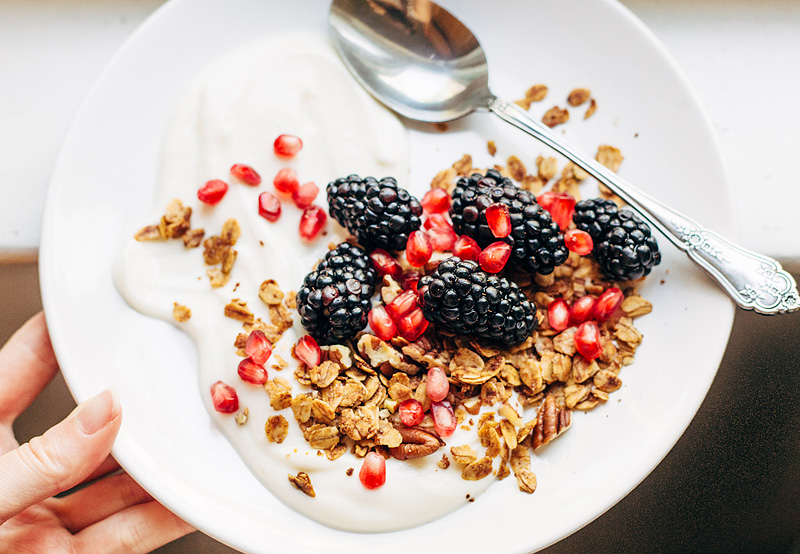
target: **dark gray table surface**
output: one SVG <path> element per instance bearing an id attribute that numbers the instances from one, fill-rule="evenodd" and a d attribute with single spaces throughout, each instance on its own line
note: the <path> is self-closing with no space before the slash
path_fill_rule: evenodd
<path id="1" fill-rule="evenodd" d="M 713 553 L 800 553 L 800 313 L 786 316 L 766 317 L 738 311 L 728 347 L 711 390 L 685 434 L 662 462 L 634 491 L 592 523 L 543 552 L 550 554 L 595 553 L 599 554 L 708 552 Z M 5 342 L 15 328 L 40 308 L 36 265 L 0 266 L 0 344 Z M 53 382 L 14 426 L 20 439 L 25 441 L 64 418 L 75 405 L 61 378 Z M 156 551 L 160 554 L 195 553 L 221 554 L 234 552 L 197 532 Z M 537 523 L 529 522 L 533 533 Z"/>

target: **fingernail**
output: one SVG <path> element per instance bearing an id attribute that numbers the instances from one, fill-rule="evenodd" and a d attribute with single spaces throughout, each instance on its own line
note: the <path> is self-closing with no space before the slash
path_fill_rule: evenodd
<path id="1" fill-rule="evenodd" d="M 83 403 L 79 408 L 76 415 L 76 421 L 85 434 L 91 435 L 100 430 L 114 418 L 119 411 L 118 399 L 116 393 L 110 389 L 108 389 Z"/>

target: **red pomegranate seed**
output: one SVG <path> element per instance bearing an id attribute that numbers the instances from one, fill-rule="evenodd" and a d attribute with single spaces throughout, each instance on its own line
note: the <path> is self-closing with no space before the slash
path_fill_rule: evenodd
<path id="1" fill-rule="evenodd" d="M 435 366 L 429 369 L 427 376 L 426 388 L 428 396 L 432 401 L 437 402 L 444 400 L 449 392 L 449 383 L 448 378 L 444 370 L 441 367 Z"/>
<path id="2" fill-rule="evenodd" d="M 369 256 L 373 266 L 380 276 L 386 275 L 390 275 L 396 279 L 402 275 L 402 268 L 390 253 L 383 249 L 377 248 L 371 252 Z"/>
<path id="3" fill-rule="evenodd" d="M 198 191 L 197 194 L 198 199 L 208 205 L 215 205 L 220 202 L 227 192 L 229 187 L 227 183 L 218 179 L 207 181 Z"/>
<path id="4" fill-rule="evenodd" d="M 400 336 L 411 342 L 415 341 L 424 333 L 427 328 L 429 323 L 425 317 L 421 308 L 417 307 L 407 314 L 396 321 L 397 326 Z"/>
<path id="5" fill-rule="evenodd" d="M 418 283 L 422 276 L 419 271 L 409 270 L 402 274 L 400 283 L 402 288 L 405 290 L 412 290 L 418 293 Z"/>
<path id="6" fill-rule="evenodd" d="M 577 330 L 574 337 L 574 341 L 576 348 L 581 355 L 588 360 L 592 360 L 600 356 L 602 352 L 602 346 L 600 342 L 600 333 L 596 322 L 592 321 L 586 321 L 578 326 Z"/>
<path id="7" fill-rule="evenodd" d="M 566 247 L 571 251 L 583 256 L 590 254 L 593 248 L 593 241 L 591 235 L 584 231 L 576 229 L 571 229 L 565 232 L 564 238 Z"/>
<path id="8" fill-rule="evenodd" d="M 564 298 L 557 298 L 548 305 L 548 319 L 550 328 L 559 332 L 569 327 L 570 319 L 570 309 Z"/>
<path id="9" fill-rule="evenodd" d="M 299 187 L 299 182 L 296 171 L 288 167 L 279 171 L 273 180 L 273 184 L 276 190 L 289 194 L 293 194 Z"/>
<path id="10" fill-rule="evenodd" d="M 385 484 L 386 478 L 386 474 L 385 459 L 381 455 L 374 451 L 370 451 L 365 457 L 361 468 L 359 472 L 359 479 L 364 486 L 369 489 L 375 489 Z"/>
<path id="11" fill-rule="evenodd" d="M 571 222 L 576 202 L 573 196 L 566 193 L 556 193 L 549 191 L 538 196 L 537 201 L 543 208 L 550 212 L 553 221 L 557 223 L 562 231 L 566 230 Z"/>
<path id="12" fill-rule="evenodd" d="M 261 182 L 261 176 L 250 166 L 242 164 L 234 164 L 230 170 L 232 176 L 246 184 L 252 186 L 258 186 Z"/>
<path id="13" fill-rule="evenodd" d="M 272 354 L 272 347 L 264 332 L 260 330 L 253 330 L 249 335 L 246 341 L 245 352 L 254 362 L 260 365 L 264 365 Z"/>
<path id="14" fill-rule="evenodd" d="M 238 396 L 234 388 L 221 381 L 216 381 L 211 387 L 212 402 L 215 410 L 221 413 L 232 413 L 238 410 L 239 405 Z"/>
<path id="15" fill-rule="evenodd" d="M 399 416 L 402 423 L 408 427 L 412 427 L 420 424 L 424 418 L 424 412 L 422 404 L 418 401 L 412 398 L 410 398 L 401 402 L 398 407 Z"/>
<path id="16" fill-rule="evenodd" d="M 327 219 L 327 215 L 323 209 L 315 205 L 311 205 L 304 210 L 300 218 L 299 231 L 301 237 L 308 241 L 313 240 L 317 236 L 324 226 Z"/>
<path id="17" fill-rule="evenodd" d="M 241 361 L 238 366 L 238 374 L 246 382 L 257 385 L 262 385 L 268 381 L 268 372 L 263 366 L 257 363 L 251 358 L 247 357 Z"/>
<path id="18" fill-rule="evenodd" d="M 311 368 L 318 366 L 321 361 L 321 350 L 316 341 L 311 335 L 305 335 L 299 339 L 295 346 L 294 351 L 294 356 Z"/>
<path id="19" fill-rule="evenodd" d="M 395 321 L 396 321 L 413 310 L 417 305 L 417 295 L 415 291 L 411 290 L 407 290 L 400 294 L 386 306 L 386 310 L 389 316 Z"/>
<path id="20" fill-rule="evenodd" d="M 278 220 L 281 214 L 281 201 L 274 195 L 266 191 L 259 194 L 258 207 L 259 215 L 260 215 L 269 221 L 274 222 Z"/>
<path id="21" fill-rule="evenodd" d="M 298 153 L 302 148 L 303 144 L 301 139 L 295 136 L 283 134 L 278 136 L 274 143 L 274 150 L 276 154 L 281 156 L 292 157 Z"/>
<path id="22" fill-rule="evenodd" d="M 487 207 L 486 214 L 487 223 L 492 233 L 495 238 L 505 238 L 511 234 L 512 229 L 509 211 L 507 206 L 502 203 L 495 203 Z"/>
<path id="23" fill-rule="evenodd" d="M 557 193 L 551 191 L 547 191 L 542 193 L 536 197 L 537 203 L 543 208 L 548 211 L 550 210 L 554 202 Z"/>
<path id="24" fill-rule="evenodd" d="M 433 249 L 440 252 L 446 252 L 452 250 L 458 237 L 452 227 L 433 227 L 426 232 Z"/>
<path id="25" fill-rule="evenodd" d="M 368 314 L 368 323 L 373 332 L 383 341 L 387 341 L 395 337 L 397 331 L 395 322 L 388 314 L 384 306 L 380 305 L 372 308 Z"/>
<path id="26" fill-rule="evenodd" d="M 478 261 L 481 249 L 477 242 L 469 236 L 463 235 L 458 237 L 453 247 L 452 251 L 453 255 L 465 260 L 469 260 Z"/>
<path id="27" fill-rule="evenodd" d="M 596 300 L 595 296 L 587 295 L 575 300 L 570 310 L 570 316 L 569 323 L 571 326 L 578 325 L 590 319 L 592 316 Z"/>
<path id="28" fill-rule="evenodd" d="M 435 213 L 428 215 L 423 223 L 423 227 L 425 230 L 429 230 L 433 228 L 445 228 L 452 229 L 452 224 L 446 214 L 440 213 Z"/>
<path id="29" fill-rule="evenodd" d="M 439 188 L 434 188 L 425 193 L 421 201 L 421 204 L 424 210 L 429 213 L 440 213 L 448 211 L 451 201 L 450 196 L 445 189 Z"/>
<path id="30" fill-rule="evenodd" d="M 457 425 L 457 421 L 451 404 L 447 401 L 443 401 L 437 402 L 432 402 L 431 411 L 434 423 L 434 428 L 440 437 L 448 437 L 452 435 Z"/>
<path id="31" fill-rule="evenodd" d="M 409 264 L 415 267 L 420 267 L 426 264 L 430 259 L 433 252 L 433 248 L 427 234 L 422 231 L 418 230 L 410 233 L 406 247 L 406 257 Z"/>
<path id="32" fill-rule="evenodd" d="M 308 182 L 299 187 L 297 190 L 292 193 L 292 199 L 298 208 L 303 209 L 311 205 L 316 198 L 319 192 L 318 186 L 313 182 Z"/>
<path id="33" fill-rule="evenodd" d="M 479 254 L 478 261 L 481 268 L 488 273 L 496 273 L 502 270 L 506 264 L 510 256 L 511 250 L 511 246 L 501 241 L 499 241 L 489 245 Z"/>
<path id="34" fill-rule="evenodd" d="M 592 312 L 595 319 L 601 322 L 608 320 L 612 316 L 615 311 L 621 304 L 624 298 L 622 291 L 616 287 L 610 287 L 599 296 Z"/>

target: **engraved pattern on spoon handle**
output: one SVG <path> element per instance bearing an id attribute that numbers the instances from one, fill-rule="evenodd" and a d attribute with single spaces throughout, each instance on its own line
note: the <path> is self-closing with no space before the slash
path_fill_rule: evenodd
<path id="1" fill-rule="evenodd" d="M 564 156 L 596 178 L 624 200 L 646 220 L 661 231 L 671 242 L 681 249 L 723 287 L 736 304 L 743 308 L 767 315 L 792 312 L 800 308 L 800 299 L 794 279 L 776 260 L 739 247 L 710 230 L 705 229 L 695 221 L 673 210 L 632 185 L 598 162 L 586 156 L 553 134 L 543 123 L 533 120 L 524 110 L 513 104 L 491 96 L 486 99 L 486 107 L 507 122 L 528 133 Z"/>

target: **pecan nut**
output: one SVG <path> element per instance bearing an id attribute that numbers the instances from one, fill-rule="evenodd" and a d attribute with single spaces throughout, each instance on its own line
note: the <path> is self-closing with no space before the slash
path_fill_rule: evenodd
<path id="1" fill-rule="evenodd" d="M 399 460 L 404 460 L 418 458 L 430 455 L 438 450 L 444 443 L 432 434 L 418 428 L 399 428 L 398 430 L 403 439 L 403 443 L 396 447 L 390 449 L 392 456 Z"/>

